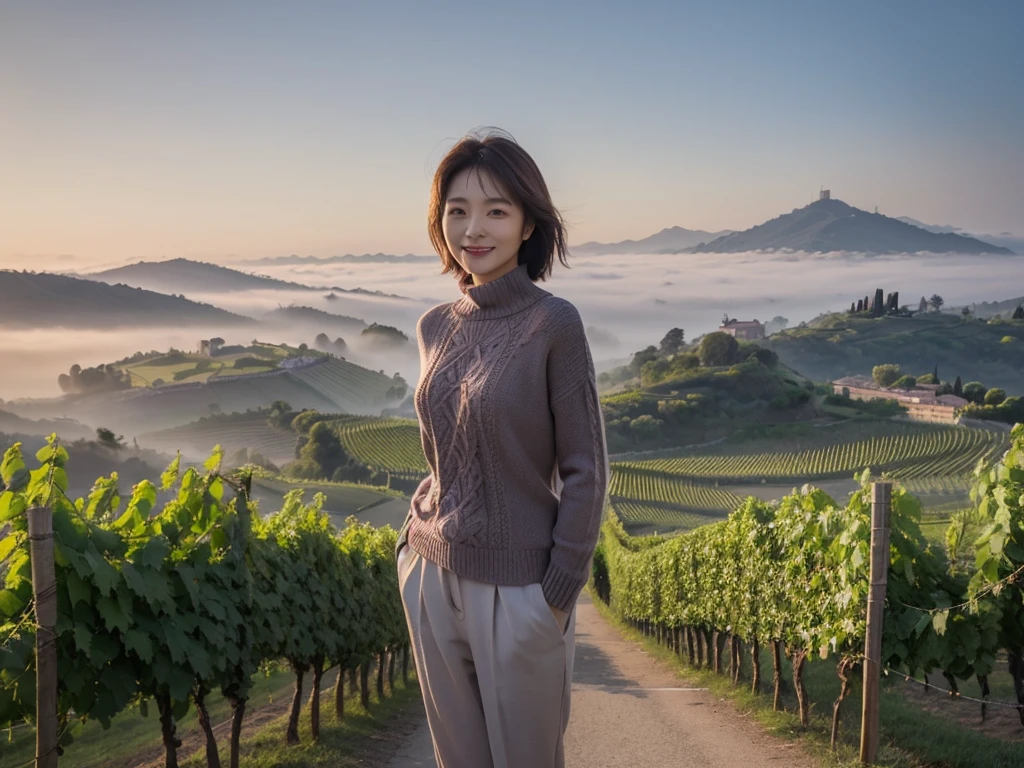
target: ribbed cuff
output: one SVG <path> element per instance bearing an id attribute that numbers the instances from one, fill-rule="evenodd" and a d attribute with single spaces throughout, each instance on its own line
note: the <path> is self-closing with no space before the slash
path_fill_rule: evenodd
<path id="1" fill-rule="evenodd" d="M 571 611 L 586 581 L 586 575 L 581 579 L 578 575 L 568 573 L 552 563 L 550 563 L 541 583 L 543 593 L 548 604 L 567 612 Z"/>

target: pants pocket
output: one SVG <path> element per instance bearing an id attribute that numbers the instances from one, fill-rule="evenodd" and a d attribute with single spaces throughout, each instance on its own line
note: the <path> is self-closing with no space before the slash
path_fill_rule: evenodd
<path id="1" fill-rule="evenodd" d="M 529 586 L 535 596 L 534 601 L 543 614 L 549 628 L 557 632 L 560 637 L 564 638 L 571 622 L 571 612 L 564 618 L 565 626 L 560 625 L 558 620 L 552 611 L 546 600 L 540 582 L 535 582 Z"/>

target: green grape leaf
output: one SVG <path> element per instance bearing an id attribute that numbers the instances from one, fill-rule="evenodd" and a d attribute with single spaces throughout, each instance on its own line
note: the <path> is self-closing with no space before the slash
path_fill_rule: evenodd
<path id="1" fill-rule="evenodd" d="M 154 537 L 147 541 L 136 561 L 143 566 L 155 570 L 159 570 L 170 551 L 170 546 L 166 539 L 162 537 Z"/>
<path id="2" fill-rule="evenodd" d="M 125 649 L 133 652 L 145 663 L 151 662 L 153 658 L 153 646 L 150 637 L 140 629 L 128 629 L 124 636 L 124 645 Z"/>
<path id="3" fill-rule="evenodd" d="M 0 494 L 0 523 L 4 523 L 17 517 L 24 514 L 27 508 L 27 503 L 24 496 L 10 492 L 4 492 Z"/>
<path id="4" fill-rule="evenodd" d="M 100 592 L 104 595 L 109 595 L 119 581 L 119 575 L 117 569 L 106 560 L 101 554 L 90 548 L 84 552 L 83 556 L 92 569 L 93 577 Z"/>
<path id="5" fill-rule="evenodd" d="M 101 669 L 120 654 L 121 646 L 107 634 L 101 633 L 97 633 L 91 638 L 90 660 L 95 668 Z"/>
<path id="6" fill-rule="evenodd" d="M 27 600 L 20 599 L 14 591 L 8 589 L 0 590 L 0 617 L 7 619 L 11 619 L 20 614 L 27 604 Z"/>
<path id="7" fill-rule="evenodd" d="M 73 635 L 76 646 L 78 650 L 87 655 L 90 653 L 90 647 L 92 639 L 92 634 L 83 624 L 77 624 L 73 631 Z"/>
<path id="8" fill-rule="evenodd" d="M 128 631 L 131 624 L 130 617 L 125 614 L 120 604 L 116 601 L 108 597 L 101 597 L 96 602 L 96 609 L 102 618 L 108 630 L 118 629 L 122 634 Z"/>
<path id="9" fill-rule="evenodd" d="M 84 602 L 87 604 L 91 604 L 93 600 L 93 592 L 92 585 L 86 582 L 73 569 L 66 574 L 66 586 L 72 610 L 78 602 Z"/>
<path id="10" fill-rule="evenodd" d="M 161 490 L 168 490 L 174 485 L 178 478 L 180 470 L 181 456 L 180 451 L 175 458 L 165 471 L 161 474 Z"/>

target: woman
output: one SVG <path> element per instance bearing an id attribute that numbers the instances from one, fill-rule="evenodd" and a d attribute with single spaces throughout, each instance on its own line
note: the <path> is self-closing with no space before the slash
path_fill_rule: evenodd
<path id="1" fill-rule="evenodd" d="M 409 517 L 398 542 L 399 583 L 439 768 L 548 768 L 564 765 L 562 737 L 569 718 L 576 600 L 588 577 L 607 490 L 607 452 L 592 360 L 581 319 L 573 305 L 534 284 L 550 274 L 555 254 L 565 265 L 566 231 L 535 161 L 511 139 L 496 134 L 459 141 L 442 160 L 433 180 L 428 218 L 429 235 L 446 272 L 457 276 L 461 299 L 429 309 L 416 324 L 422 374 L 414 395 L 423 447 L 431 472 L 413 495 Z"/>

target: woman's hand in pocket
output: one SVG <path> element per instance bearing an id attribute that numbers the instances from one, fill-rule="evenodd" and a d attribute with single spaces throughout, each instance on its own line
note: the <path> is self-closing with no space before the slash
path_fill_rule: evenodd
<path id="1" fill-rule="evenodd" d="M 548 604 L 548 607 L 558 623 L 558 626 L 564 631 L 568 617 L 568 613 L 552 605 Z"/>

